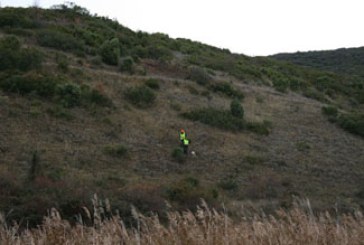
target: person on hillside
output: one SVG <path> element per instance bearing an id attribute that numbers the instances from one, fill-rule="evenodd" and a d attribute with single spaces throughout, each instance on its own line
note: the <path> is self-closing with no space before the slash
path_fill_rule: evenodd
<path id="1" fill-rule="evenodd" d="M 182 147 L 184 144 L 184 139 L 188 138 L 187 137 L 186 133 L 184 129 L 181 129 L 179 133 L 179 137 Z"/>
<path id="2" fill-rule="evenodd" d="M 185 138 L 184 137 L 183 144 L 183 150 L 185 155 L 188 155 L 188 147 L 191 141 L 189 139 Z"/>

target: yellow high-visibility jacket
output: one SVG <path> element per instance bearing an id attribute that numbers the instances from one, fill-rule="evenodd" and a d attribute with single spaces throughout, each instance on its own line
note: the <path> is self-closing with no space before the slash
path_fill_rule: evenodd
<path id="1" fill-rule="evenodd" d="M 186 133 L 185 132 L 183 133 L 180 132 L 179 137 L 180 135 L 180 139 L 182 142 L 185 138 L 186 140 Z"/>

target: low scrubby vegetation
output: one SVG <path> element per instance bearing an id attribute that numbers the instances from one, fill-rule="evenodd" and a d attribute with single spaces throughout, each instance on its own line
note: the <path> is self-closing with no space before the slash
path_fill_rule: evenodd
<path id="1" fill-rule="evenodd" d="M 156 99 L 156 95 L 153 91 L 152 89 L 145 85 L 140 85 L 142 86 L 137 86 L 128 88 L 124 93 L 127 100 L 134 105 L 140 108 L 147 108 L 152 106 Z"/>
<path id="2" fill-rule="evenodd" d="M 323 114 L 327 116 L 329 121 L 335 123 L 345 130 L 353 134 L 360 135 L 358 136 L 364 137 L 364 114 L 358 113 L 359 112 L 344 113 L 340 113 L 336 107 L 332 106 L 326 106 L 322 108 L 322 110 Z"/>
<path id="3" fill-rule="evenodd" d="M 272 125 L 269 121 L 257 122 L 252 122 L 244 120 L 244 110 L 240 103 L 239 99 L 234 99 L 231 103 L 230 110 L 220 110 L 212 108 L 203 108 L 194 110 L 187 112 L 182 113 L 181 116 L 185 118 L 189 119 L 193 121 L 198 121 L 205 124 L 218 128 L 231 131 L 237 132 L 241 131 L 246 130 L 262 135 L 268 135 L 271 130 Z"/>

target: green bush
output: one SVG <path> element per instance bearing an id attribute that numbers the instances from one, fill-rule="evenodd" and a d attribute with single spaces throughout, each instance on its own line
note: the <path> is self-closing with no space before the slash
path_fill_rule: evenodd
<path id="1" fill-rule="evenodd" d="M 173 150 L 171 155 L 174 160 L 180 163 L 181 163 L 185 162 L 186 158 L 182 148 L 179 147 L 174 149 Z"/>
<path id="2" fill-rule="evenodd" d="M 333 106 L 326 106 L 322 107 L 322 110 L 323 114 L 328 115 L 326 116 L 331 116 L 336 117 L 338 115 L 338 111 L 337 107 Z"/>
<path id="3" fill-rule="evenodd" d="M 80 87 L 74 84 L 67 83 L 65 84 L 61 84 L 57 86 L 56 92 L 58 99 L 63 107 L 68 108 L 69 108 L 81 105 L 81 91 Z"/>
<path id="4" fill-rule="evenodd" d="M 85 103 L 89 104 L 93 104 L 101 106 L 110 107 L 114 104 L 113 103 L 111 99 L 99 91 L 95 89 L 89 89 L 91 88 L 87 86 L 83 86 L 81 87 L 82 91 L 82 97 Z"/>
<path id="5" fill-rule="evenodd" d="M 118 145 L 108 145 L 104 146 L 103 152 L 106 154 L 107 154 L 114 157 L 124 157 L 127 153 L 127 149 L 124 145 L 120 144 L 116 144 Z"/>
<path id="6" fill-rule="evenodd" d="M 125 96 L 128 101 L 138 107 L 142 108 L 146 108 L 152 106 L 156 98 L 156 96 L 154 92 L 148 87 L 144 85 L 141 86 L 128 88 L 125 92 Z"/>
<path id="7" fill-rule="evenodd" d="M 234 101 L 233 99 L 230 105 L 230 110 L 232 115 L 238 118 L 241 118 L 241 120 L 244 116 L 244 110 L 239 100 L 238 99 L 234 99 Z"/>
<path id="8" fill-rule="evenodd" d="M 145 82 L 145 85 L 152 89 L 157 90 L 161 89 L 160 88 L 160 83 L 158 79 L 151 78 L 149 79 Z"/>
<path id="9" fill-rule="evenodd" d="M 205 69 L 202 68 L 197 66 L 194 66 L 189 69 L 189 73 L 187 78 L 198 83 L 199 84 L 203 86 L 208 84 L 210 82 L 211 78 Z"/>
<path id="10" fill-rule="evenodd" d="M 18 93 L 22 95 L 31 94 L 29 93 L 34 93 L 42 97 L 52 98 L 55 95 L 57 82 L 53 77 L 34 74 L 28 74 L 23 76 L 17 75 L 11 76 L 5 79 L 0 81 L 0 86 L 4 91 Z"/>
<path id="11" fill-rule="evenodd" d="M 196 121 L 222 129 L 226 130 L 239 131 L 243 130 L 245 128 L 245 124 L 243 120 L 234 116 L 229 112 L 231 111 L 224 111 L 218 110 L 211 108 L 203 108 L 205 109 L 201 109 L 189 112 L 183 113 L 182 116 L 186 118 L 191 120 Z"/>
<path id="12" fill-rule="evenodd" d="M 201 198 L 209 203 L 214 200 L 217 196 L 216 190 L 211 189 L 201 186 L 198 179 L 192 177 L 188 177 L 170 184 L 166 190 L 166 196 L 168 200 L 180 204 L 184 208 L 191 209 L 195 209 L 200 202 Z"/>
<path id="13" fill-rule="evenodd" d="M 0 40 L 0 70 L 10 70 L 17 69 L 22 71 L 26 71 L 39 68 L 41 65 L 43 56 L 38 50 L 31 48 L 21 48 L 21 43 L 17 38 L 13 36 L 9 36 Z"/>
<path id="14" fill-rule="evenodd" d="M 118 65 L 119 61 L 120 53 L 120 47 L 119 40 L 118 38 L 114 38 L 110 40 L 104 42 L 100 48 L 100 54 L 104 63 L 111 65 Z"/>
<path id="15" fill-rule="evenodd" d="M 248 130 L 253 132 L 257 134 L 264 135 L 268 135 L 270 132 L 272 127 L 271 122 L 267 121 L 262 121 L 264 122 L 248 122 L 246 123 L 246 127 Z"/>
<path id="16" fill-rule="evenodd" d="M 219 187 L 224 190 L 229 191 L 234 191 L 238 189 L 238 185 L 236 181 L 232 179 L 225 179 L 223 180 L 218 183 L 218 187 Z"/>
<path id="17" fill-rule="evenodd" d="M 60 31 L 48 29 L 49 30 L 43 30 L 37 33 L 37 40 L 39 44 L 41 46 L 53 48 L 65 51 L 81 52 L 82 54 L 85 50 L 84 43 L 78 39 L 67 33 L 62 32 Z"/>
<path id="18" fill-rule="evenodd" d="M 134 72 L 134 61 L 132 57 L 126 57 L 128 58 L 124 58 L 121 62 L 120 67 L 120 71 L 125 72 L 130 72 L 128 73 L 133 74 Z"/>
<path id="19" fill-rule="evenodd" d="M 223 82 L 221 83 L 217 83 L 210 86 L 210 89 L 214 92 L 219 92 L 228 96 L 229 97 L 233 98 L 242 99 L 244 98 L 244 95 L 239 91 L 233 88 L 231 84 L 227 82 Z"/>
<path id="20" fill-rule="evenodd" d="M 159 45 L 152 45 L 147 48 L 148 58 L 154 59 L 162 61 L 166 61 L 170 60 L 173 56 L 171 50 L 166 47 Z"/>
<path id="21" fill-rule="evenodd" d="M 340 127 L 351 133 L 359 135 L 363 137 L 364 137 L 364 114 L 352 113 L 350 114 L 343 114 L 338 117 L 338 121 L 337 121 Z"/>

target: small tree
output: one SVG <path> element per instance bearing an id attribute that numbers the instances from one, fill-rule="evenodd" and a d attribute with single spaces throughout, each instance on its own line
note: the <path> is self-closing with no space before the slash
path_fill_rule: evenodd
<path id="1" fill-rule="evenodd" d="M 241 105 L 240 101 L 238 99 L 234 99 L 234 101 L 233 99 L 230 105 L 230 109 L 231 113 L 234 117 L 240 118 L 243 118 L 244 116 L 244 110 L 242 106 Z"/>
<path id="2" fill-rule="evenodd" d="M 111 65 L 118 65 L 120 54 L 120 47 L 119 40 L 118 38 L 114 38 L 108 41 L 105 41 L 102 45 L 100 49 L 100 54 L 104 63 Z"/>

